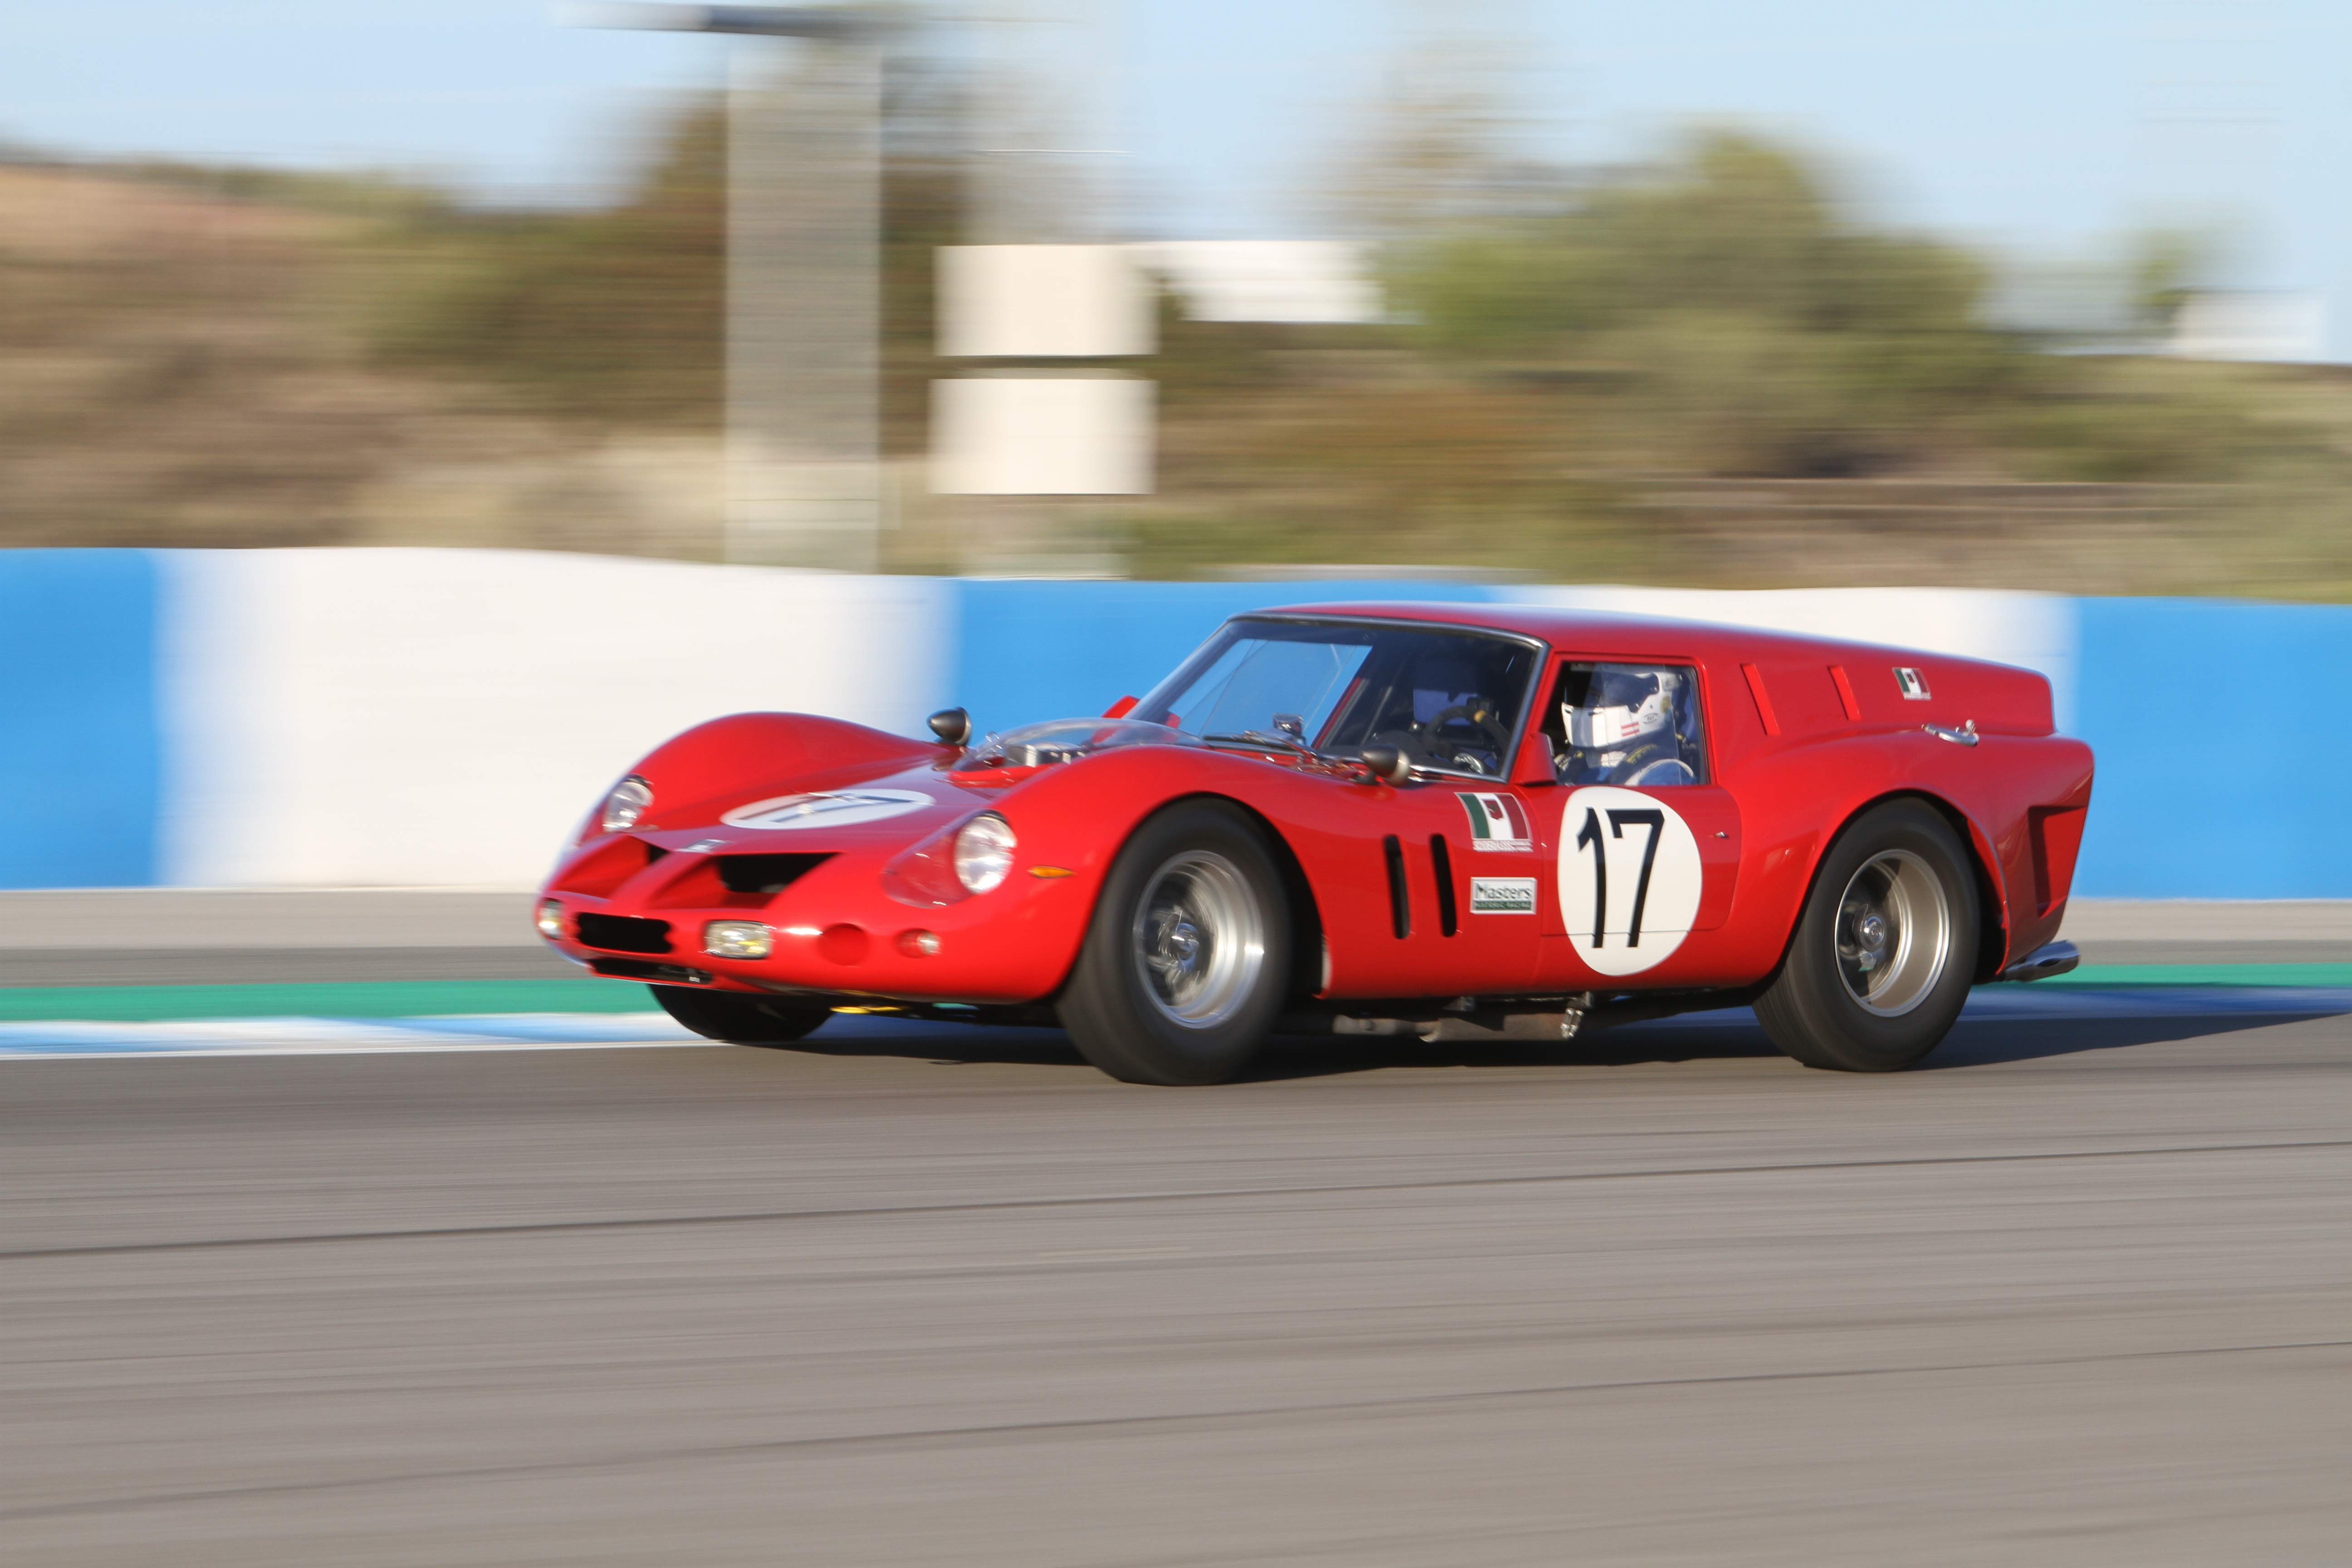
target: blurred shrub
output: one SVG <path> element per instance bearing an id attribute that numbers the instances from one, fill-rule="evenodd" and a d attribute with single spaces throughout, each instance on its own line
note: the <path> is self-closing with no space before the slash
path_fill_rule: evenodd
<path id="1" fill-rule="evenodd" d="M 388 262 L 368 325 L 371 343 L 381 363 L 503 384 L 530 406 L 622 422 L 715 424 L 720 398 L 725 203 L 723 122 L 716 108 L 703 107 L 680 120 L 637 191 L 611 209 L 588 212 L 485 213 L 444 204 L 412 214 L 373 239 Z"/>
<path id="2" fill-rule="evenodd" d="M 1400 243 L 1387 278 L 1392 298 L 1432 351 L 1493 373 L 1582 383 L 1617 405 L 1620 447 L 1630 464 L 1669 470 L 1790 478 L 1856 475 L 1903 466 L 1921 431 L 2011 391 L 2029 378 L 2025 347 L 1979 324 L 1986 268 L 1969 253 L 1933 240 L 1874 230 L 1843 215 L 1819 175 L 1789 152 L 1734 132 L 1700 135 L 1669 162 L 1564 190 L 1555 212 Z"/>
<path id="3" fill-rule="evenodd" d="M 446 205 L 411 213 L 373 240 L 386 262 L 367 328 L 379 363 L 504 387 L 509 401 L 536 411 L 619 424 L 719 426 L 723 410 L 727 121 L 720 102 L 692 102 L 658 135 L 647 172 L 634 191 L 612 207 L 586 212 L 477 212 Z M 883 193 L 886 447 L 920 450 L 931 365 L 932 251 L 953 239 L 960 220 L 958 173 L 932 137 L 911 132 L 941 119 L 937 83 L 901 76 L 893 85 L 899 132 L 885 170 Z"/>
<path id="4" fill-rule="evenodd" d="M 1838 202 L 1825 176 L 1792 152 L 1734 132 L 1698 134 L 1665 162 L 1562 185 L 1551 211 L 1408 236 L 1391 247 L 1386 282 L 1416 342 L 1475 376 L 1546 381 L 1571 392 L 1577 416 L 1603 422 L 1619 462 L 1630 470 L 1786 479 L 1968 472 L 2057 479 L 2242 482 L 2320 444 L 2265 406 L 2255 379 L 2215 366 L 2052 353 L 2052 339 L 1993 326 L 1985 316 L 1990 270 L 1975 255 L 1944 241 L 1875 227 Z M 2157 333 L 2183 297 L 2187 240 L 2152 247 L 2136 264 L 2137 331 Z"/>

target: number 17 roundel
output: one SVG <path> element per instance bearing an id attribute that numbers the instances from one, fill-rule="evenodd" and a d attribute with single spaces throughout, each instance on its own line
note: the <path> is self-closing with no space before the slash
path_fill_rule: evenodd
<path id="1" fill-rule="evenodd" d="M 1580 959 L 1601 974 L 1628 975 L 1654 967 L 1674 952 L 1690 931 L 1701 900 L 1704 877 L 1696 838 L 1680 815 L 1656 795 L 1610 786 L 1587 786 L 1568 795 L 1559 839 L 1560 860 L 1559 884 L 1563 919 Z"/>

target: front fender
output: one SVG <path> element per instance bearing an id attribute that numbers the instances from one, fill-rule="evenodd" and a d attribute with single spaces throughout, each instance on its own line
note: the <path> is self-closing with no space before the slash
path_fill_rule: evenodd
<path id="1" fill-rule="evenodd" d="M 746 712 L 714 719 L 680 732 L 641 758 L 629 771 L 648 782 L 655 798 L 639 830 L 658 830 L 667 818 L 683 825 L 712 821 L 718 810 L 751 794 L 835 787 L 899 771 L 942 755 L 943 748 L 840 720 L 793 712 Z"/>

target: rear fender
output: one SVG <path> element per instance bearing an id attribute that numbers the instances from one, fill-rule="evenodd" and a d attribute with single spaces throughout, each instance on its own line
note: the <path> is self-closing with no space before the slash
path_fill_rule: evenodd
<path id="1" fill-rule="evenodd" d="M 1799 902 L 1773 973 L 1784 965 L 1826 862 L 1835 847 L 1863 816 L 1881 805 L 1898 799 L 1916 799 L 1941 815 L 1960 839 L 1979 895 L 1979 948 L 1974 981 L 1980 984 L 1998 973 L 2007 960 L 2009 931 L 2006 900 L 1999 876 L 1999 860 L 1982 827 L 1950 801 L 1925 790 L 1891 790 L 1854 807 L 1823 843 L 1812 862 L 1804 896 Z"/>

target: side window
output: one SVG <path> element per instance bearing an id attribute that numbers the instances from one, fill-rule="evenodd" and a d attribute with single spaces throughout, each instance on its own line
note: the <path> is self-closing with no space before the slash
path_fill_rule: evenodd
<path id="1" fill-rule="evenodd" d="M 1655 787 L 1706 783 L 1707 774 L 1695 670 L 1692 667 L 1573 662 L 1564 665 L 1541 721 L 1552 745 L 1556 776 L 1560 783 Z"/>

